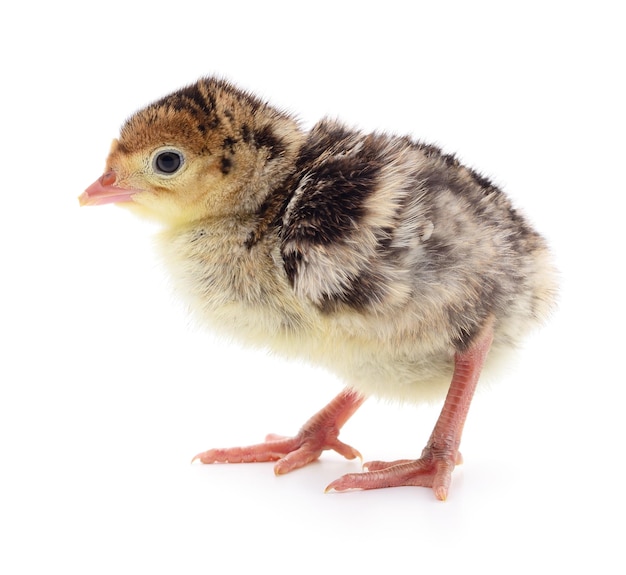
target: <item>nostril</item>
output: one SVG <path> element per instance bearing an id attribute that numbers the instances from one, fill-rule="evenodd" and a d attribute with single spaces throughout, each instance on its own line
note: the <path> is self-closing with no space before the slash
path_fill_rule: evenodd
<path id="1" fill-rule="evenodd" d="M 110 171 L 104 174 L 103 174 L 100 180 L 100 183 L 104 186 L 111 186 L 115 184 L 116 182 L 116 176 L 114 172 Z"/>

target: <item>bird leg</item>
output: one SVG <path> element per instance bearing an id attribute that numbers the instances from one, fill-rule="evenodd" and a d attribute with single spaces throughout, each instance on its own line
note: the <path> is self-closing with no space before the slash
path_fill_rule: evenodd
<path id="1" fill-rule="evenodd" d="M 203 463 L 235 463 L 277 461 L 274 470 L 277 475 L 283 474 L 306 465 L 317 459 L 324 450 L 332 449 L 348 459 L 361 458 L 360 453 L 352 447 L 338 440 L 339 430 L 364 401 L 364 397 L 354 391 L 347 389 L 343 391 L 326 406 L 307 421 L 295 437 L 287 437 L 271 434 L 267 436 L 265 442 L 251 446 L 222 449 L 212 449 L 196 455 L 192 461 L 199 460 Z"/>
<path id="2" fill-rule="evenodd" d="M 485 360 L 493 339 L 493 327 L 491 322 L 470 348 L 455 355 L 454 371 L 451 384 L 441 412 L 430 438 L 419 459 L 388 462 L 375 461 L 364 464 L 365 473 L 347 474 L 336 480 L 327 487 L 326 491 L 343 491 L 353 489 L 371 489 L 398 486 L 419 486 L 432 487 L 438 500 L 446 500 L 454 467 L 462 461 L 459 448 L 463 428 L 474 392 Z"/>

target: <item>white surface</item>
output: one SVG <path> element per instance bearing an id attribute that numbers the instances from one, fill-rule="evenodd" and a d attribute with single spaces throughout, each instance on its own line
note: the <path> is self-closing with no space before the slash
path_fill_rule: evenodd
<path id="1" fill-rule="evenodd" d="M 291 2 L 106 2 L 96 10 L 64 1 L 7 7 L 3 16 L 1 257 L 0 470 L 0 573 L 240 573 L 270 568 L 274 574 L 407 569 L 411 572 L 529 573 L 623 572 L 624 449 L 623 291 L 624 143 L 623 32 L 616 2 L 595 2 L 586 9 L 575 2 L 474 3 L 386 2 L 375 8 L 365 3 L 317 2 L 304 9 Z M 562 302 L 552 322 L 532 339 L 507 377 L 478 395 L 471 409 L 462 447 L 466 463 L 455 471 L 450 500 L 439 504 L 428 489 L 411 488 L 324 495 L 325 484 L 358 465 L 328 453 L 310 467 L 276 479 L 269 464 L 241 466 L 190 466 L 190 457 L 207 448 L 259 441 L 266 432 L 292 433 L 342 387 L 331 375 L 220 342 L 193 326 L 171 294 L 151 247 L 152 227 L 113 207 L 78 210 L 76 196 L 101 173 L 109 142 L 126 116 L 148 102 L 209 72 L 220 74 L 299 114 L 307 125 L 327 113 L 363 127 L 410 134 L 439 145 L 496 179 L 552 241 L 563 275 Z M 372 460 L 419 455 L 441 406 L 399 407 L 371 401 L 345 427 L 341 437 Z"/>

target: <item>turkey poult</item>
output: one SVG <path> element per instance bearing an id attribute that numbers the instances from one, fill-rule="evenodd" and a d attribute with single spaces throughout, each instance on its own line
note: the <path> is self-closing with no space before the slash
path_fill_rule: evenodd
<path id="1" fill-rule="evenodd" d="M 311 418 L 294 437 L 268 436 L 265 442 L 247 447 L 209 450 L 195 457 L 204 463 L 274 461 L 277 475 L 299 468 L 318 458 L 323 450 L 332 449 L 351 460 L 360 453 L 338 439 L 340 428 L 369 395 L 416 402 L 447 392 L 442 412 L 419 459 L 365 463 L 366 472 L 345 475 L 330 484 L 326 490 L 368 489 L 403 485 L 430 486 L 441 501 L 447 498 L 453 468 L 460 462 L 459 443 L 470 403 L 482 368 L 546 318 L 556 294 L 555 273 L 546 243 L 495 185 L 438 148 L 403 137 L 355 131 L 334 120 L 324 119 L 305 132 L 293 118 L 221 79 L 205 78 L 153 103 L 129 117 L 111 147 L 104 174 L 79 197 L 82 205 L 116 203 L 163 224 L 159 245 L 178 288 L 197 315 L 212 327 L 247 342 L 326 367 L 343 378 L 347 387 L 331 403 Z"/>

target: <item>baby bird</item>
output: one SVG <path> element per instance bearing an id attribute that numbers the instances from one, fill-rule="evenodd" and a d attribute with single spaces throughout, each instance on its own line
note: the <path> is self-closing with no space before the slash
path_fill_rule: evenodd
<path id="1" fill-rule="evenodd" d="M 111 147 L 104 174 L 79 197 L 81 205 L 117 204 L 163 224 L 159 246 L 178 287 L 196 313 L 212 327 L 246 342 L 326 367 L 344 379 L 347 388 L 305 424 L 295 437 L 268 436 L 265 442 L 241 448 L 212 449 L 196 456 L 202 463 L 276 461 L 275 472 L 281 474 L 306 465 L 331 448 L 350 460 L 361 454 L 338 439 L 340 429 L 369 395 L 414 401 L 446 394 L 441 414 L 419 459 L 365 463 L 366 472 L 344 475 L 326 488 L 337 491 L 411 485 L 431 487 L 439 500 L 447 499 L 453 469 L 461 460 L 459 445 L 469 406 L 483 366 L 512 346 L 549 314 L 556 294 L 555 272 L 546 243 L 494 184 L 440 149 L 403 137 L 357 131 L 326 118 L 305 132 L 292 117 L 221 79 L 204 78 L 159 100 L 129 117 Z"/>

